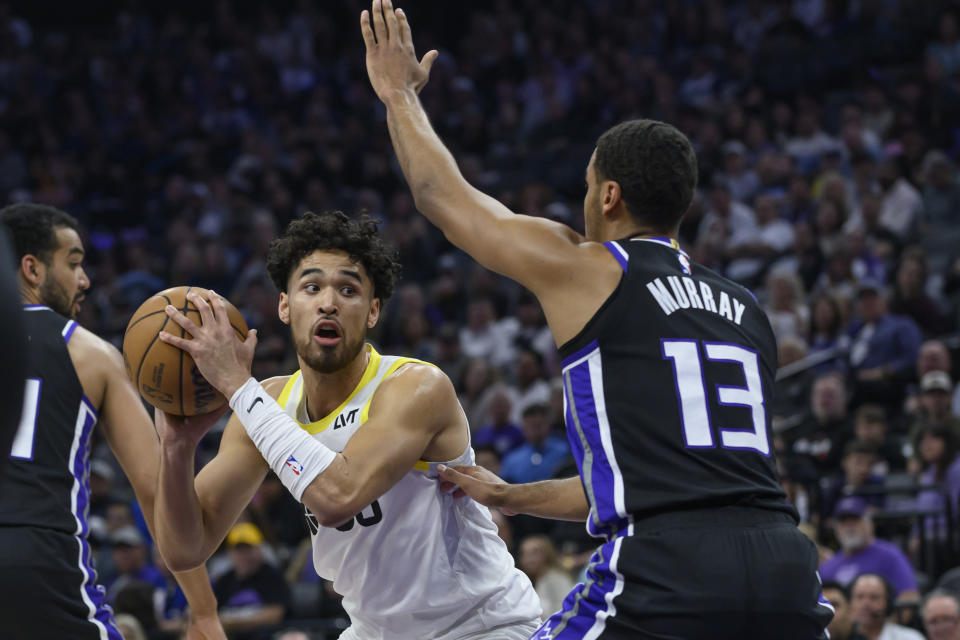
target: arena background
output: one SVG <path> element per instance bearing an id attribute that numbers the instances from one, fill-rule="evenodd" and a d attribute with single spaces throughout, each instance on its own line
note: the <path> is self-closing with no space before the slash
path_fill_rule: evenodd
<path id="1" fill-rule="evenodd" d="M 960 590 L 956 518 L 960 479 L 960 387 L 955 386 L 960 324 L 960 31 L 956 3 L 893 0 L 490 2 L 425 2 L 404 2 L 420 52 L 436 47 L 442 52 L 421 99 L 469 181 L 522 213 L 553 218 L 582 229 L 583 171 L 599 132 L 624 118 L 647 117 L 673 122 L 692 139 L 698 154 L 701 186 L 681 228 L 681 242 L 696 260 L 750 286 L 767 310 L 779 342 L 781 371 L 774 416 L 777 458 L 785 487 L 826 559 L 836 547 L 832 515 L 839 498 L 857 492 L 873 506 L 877 535 L 900 546 L 910 559 L 922 592 L 940 584 Z M 536 302 L 515 285 L 477 266 L 418 215 L 393 158 L 382 108 L 366 80 L 358 21 L 363 2 L 38 2 L 0 6 L 0 195 L 4 202 L 37 201 L 57 205 L 82 221 L 92 284 L 80 322 L 119 346 L 131 312 L 149 295 L 168 286 L 191 284 L 223 291 L 261 335 L 253 373 L 261 378 L 297 369 L 287 330 L 276 317 L 277 295 L 262 263 L 270 238 L 303 211 L 332 209 L 376 215 L 404 265 L 402 284 L 370 339 L 384 352 L 420 357 L 438 363 L 456 384 L 483 462 L 516 481 L 574 474 L 559 414 L 558 357 Z M 257 527 L 242 527 L 208 566 L 216 580 L 261 556 L 277 580 L 266 580 L 259 601 L 283 603 L 285 624 L 239 634 L 236 638 L 334 637 L 346 622 L 335 593 L 313 573 L 302 510 L 271 477 L 241 519 Z M 149 637 L 176 637 L 181 603 L 149 541 L 131 491 L 103 440 L 94 448 L 91 512 L 98 570 L 118 613 L 134 614 Z M 498 516 L 504 537 L 552 611 L 581 571 L 592 543 L 580 526 Z M 876 292 L 887 299 L 891 316 L 866 336 L 860 318 L 863 300 Z M 202 443 L 201 464 L 217 451 L 219 429 Z M 904 602 L 899 617 L 918 627 L 915 603 Z M 220 582 L 220 605 L 243 604 Z"/>

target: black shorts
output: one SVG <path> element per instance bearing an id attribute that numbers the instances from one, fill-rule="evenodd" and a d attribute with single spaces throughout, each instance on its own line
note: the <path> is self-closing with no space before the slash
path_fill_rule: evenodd
<path id="1" fill-rule="evenodd" d="M 54 530 L 31 527 L 0 527 L 0 636 L 14 640 L 41 638 L 81 640 L 123 640 L 114 623 L 112 611 L 105 602 L 104 588 L 96 584 L 89 545 L 85 539 Z"/>
<path id="2" fill-rule="evenodd" d="M 577 585 L 565 599 L 562 610 L 548 618 L 531 640 L 627 639 L 634 640 L 743 640 L 820 640 L 826 638 L 824 630 L 834 611 L 823 597 L 817 569 L 818 557 L 814 544 L 800 532 L 787 514 L 751 508 L 730 507 L 665 514 L 633 524 L 633 534 L 611 540 L 598 549 L 588 566 L 585 582 Z"/>

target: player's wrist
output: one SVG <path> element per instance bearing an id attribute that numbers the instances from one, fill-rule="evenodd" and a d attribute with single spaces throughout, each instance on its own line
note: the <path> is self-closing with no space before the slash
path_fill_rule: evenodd
<path id="1" fill-rule="evenodd" d="M 411 86 L 405 86 L 403 87 L 394 87 L 383 90 L 380 95 L 381 100 L 388 109 L 412 104 L 418 101 L 417 93 L 415 87 Z"/>

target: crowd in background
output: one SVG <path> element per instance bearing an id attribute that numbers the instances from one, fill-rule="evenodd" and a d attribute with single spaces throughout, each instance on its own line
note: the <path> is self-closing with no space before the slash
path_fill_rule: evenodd
<path id="1" fill-rule="evenodd" d="M 699 156 L 700 186 L 680 230 L 680 241 L 697 261 L 750 287 L 770 315 L 783 367 L 772 412 L 777 460 L 785 488 L 823 554 L 825 576 L 844 590 L 865 570 L 882 574 L 906 603 L 944 579 L 959 561 L 955 529 L 960 480 L 960 388 L 955 383 L 960 315 L 960 8 L 953 3 L 892 0 L 666 1 L 644 0 L 433 2 L 411 0 L 406 6 L 418 47 L 442 52 L 421 99 L 468 180 L 518 212 L 551 218 L 581 229 L 584 169 L 600 132 L 625 118 L 646 117 L 670 121 L 690 137 Z M 0 10 L 0 200 L 49 202 L 78 217 L 86 230 L 87 268 L 93 282 L 80 322 L 119 346 L 130 315 L 149 295 L 169 286 L 191 284 L 223 291 L 261 335 L 253 373 L 260 379 L 298 369 L 287 327 L 277 319 L 277 295 L 263 267 L 270 240 L 292 219 L 308 210 L 335 209 L 378 216 L 403 265 L 402 283 L 370 338 L 382 352 L 432 360 L 452 378 L 472 427 L 478 460 L 510 481 L 523 482 L 577 473 L 564 438 L 558 356 L 537 301 L 518 286 L 472 263 L 419 215 L 393 159 L 383 109 L 366 80 L 358 19 L 363 1 L 236 3 L 132 3 L 74 21 Z M 313 573 L 304 515 L 275 478 L 268 479 L 210 567 L 226 624 L 240 638 L 270 637 L 292 619 L 303 631 L 282 632 L 287 640 L 324 636 L 345 624 L 337 595 Z M 123 622 L 157 638 L 176 629 L 185 604 L 147 535 L 140 513 L 106 446 L 99 446 L 91 469 L 98 572 Z M 593 545 L 581 526 L 494 514 L 502 535 L 536 585 L 547 613 L 557 609 Z M 217 451 L 216 431 L 201 446 L 201 463 Z M 902 621 L 919 626 L 922 612 L 907 610 Z"/>

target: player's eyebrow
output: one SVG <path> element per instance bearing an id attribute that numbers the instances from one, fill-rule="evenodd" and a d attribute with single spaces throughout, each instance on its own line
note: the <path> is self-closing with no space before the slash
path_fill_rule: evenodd
<path id="1" fill-rule="evenodd" d="M 77 247 L 73 247 L 69 250 L 68 254 L 69 256 L 78 255 L 82 257 L 86 254 L 85 253 L 83 249 Z"/>
<path id="2" fill-rule="evenodd" d="M 354 270 L 341 269 L 339 272 L 342 275 L 355 279 L 358 283 L 362 283 L 362 279 L 359 272 Z"/>
<path id="3" fill-rule="evenodd" d="M 340 274 L 354 279 L 358 282 L 362 283 L 362 279 L 358 271 L 346 269 L 338 270 Z M 313 274 L 324 275 L 325 273 L 322 268 L 315 267 L 306 269 L 300 274 L 299 279 L 300 279 Z"/>

